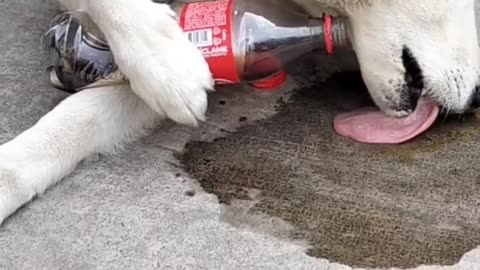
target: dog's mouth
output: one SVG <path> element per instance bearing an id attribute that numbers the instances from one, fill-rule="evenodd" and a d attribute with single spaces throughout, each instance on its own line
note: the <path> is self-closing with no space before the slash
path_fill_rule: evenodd
<path id="1" fill-rule="evenodd" d="M 440 110 L 438 105 L 434 102 L 426 98 L 421 96 L 424 85 L 422 72 L 417 62 L 408 49 L 403 52 L 403 60 L 406 71 L 406 80 L 410 94 L 410 103 L 414 109 L 409 116 L 401 118 L 396 118 L 388 116 L 377 108 L 368 108 L 338 115 L 334 120 L 334 128 L 337 133 L 358 142 L 373 144 L 398 144 L 406 142 L 416 137 L 426 131 L 433 125 L 439 114 Z"/>

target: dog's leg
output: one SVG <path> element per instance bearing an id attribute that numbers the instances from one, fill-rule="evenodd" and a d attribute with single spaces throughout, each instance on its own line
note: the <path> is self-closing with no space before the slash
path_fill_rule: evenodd
<path id="1" fill-rule="evenodd" d="M 71 172 L 81 160 L 92 154 L 112 151 L 120 145 L 140 135 L 159 118 L 168 117 L 177 122 L 194 125 L 204 119 L 207 103 L 206 91 L 214 86 L 208 66 L 198 50 L 189 42 L 176 22 L 175 15 L 167 5 L 156 4 L 150 0 L 62 0 L 66 7 L 86 11 L 99 26 L 105 34 L 121 70 L 129 77 L 134 94 L 129 87 L 112 87 L 88 90 L 70 97 L 45 116 L 34 126 L 6 144 L 0 146 L 0 223 L 10 214 Z"/>
<path id="2" fill-rule="evenodd" d="M 175 14 L 168 5 L 155 3 L 151 0 L 88 0 L 86 9 L 88 13 L 104 33 L 110 45 L 116 60 L 120 68 L 130 80 L 133 91 L 140 97 L 154 110 L 181 124 L 197 125 L 198 121 L 203 121 L 207 105 L 207 91 L 213 89 L 213 80 L 208 65 L 198 49 L 189 41 L 179 26 Z"/>
<path id="3" fill-rule="evenodd" d="M 129 87 L 110 87 L 87 90 L 74 95 L 66 99 L 50 112 L 43 117 L 31 128 L 27 130 L 11 141 L 0 146 L 0 223 L 21 206 L 31 200 L 35 196 L 44 192 L 47 188 L 63 178 L 73 170 L 81 160 L 95 153 L 109 153 L 126 143 L 145 133 L 146 129 L 152 126 L 162 116 L 155 112 L 132 92 Z"/>

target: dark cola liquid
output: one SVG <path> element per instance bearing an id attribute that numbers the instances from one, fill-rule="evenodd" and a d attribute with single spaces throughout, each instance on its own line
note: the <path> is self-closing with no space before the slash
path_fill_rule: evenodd
<path id="1" fill-rule="evenodd" d="M 323 25 L 313 26 L 281 26 L 275 25 L 262 16 L 246 12 L 241 25 L 245 34 L 242 40 L 239 41 L 240 47 L 245 48 L 245 55 L 243 77 L 243 81 L 255 81 L 263 79 L 278 73 L 286 65 L 300 56 L 323 46 L 324 41 L 323 36 Z"/>

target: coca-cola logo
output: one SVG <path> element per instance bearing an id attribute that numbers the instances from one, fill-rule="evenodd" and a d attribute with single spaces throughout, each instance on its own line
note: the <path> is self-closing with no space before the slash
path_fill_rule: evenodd
<path id="1" fill-rule="evenodd" d="M 86 82 L 91 83 L 100 80 L 126 80 L 125 75 L 121 73 L 117 65 L 113 63 L 108 64 L 104 66 L 97 63 L 93 61 L 90 61 L 84 65 L 79 72 L 80 78 Z"/>

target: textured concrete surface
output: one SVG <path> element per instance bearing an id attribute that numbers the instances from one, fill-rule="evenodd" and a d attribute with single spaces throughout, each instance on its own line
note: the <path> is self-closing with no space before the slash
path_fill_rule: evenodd
<path id="1" fill-rule="evenodd" d="M 318 83 L 295 92 L 288 102 L 281 105 L 278 113 L 270 118 L 240 128 L 234 133 L 213 142 L 189 142 L 182 158 L 186 170 L 197 179 L 206 191 L 216 194 L 228 206 L 224 216 L 226 221 L 256 227 L 268 221 L 268 217 L 277 218 L 289 223 L 290 227 L 281 226 L 282 231 L 273 231 L 287 238 L 308 241 L 311 247 L 308 253 L 316 257 L 322 257 L 352 266 L 371 267 L 413 267 L 423 264 L 455 264 L 467 252 L 475 248 L 480 242 L 479 211 L 480 176 L 476 164 L 480 158 L 480 122 L 474 115 L 441 120 L 425 134 L 406 144 L 395 146 L 369 146 L 355 143 L 334 133 L 331 119 L 338 113 L 372 105 L 359 73 L 336 73 L 324 83 Z"/>
<path id="2" fill-rule="evenodd" d="M 316 269 L 323 270 L 352 269 L 347 265 L 331 263 L 327 260 L 306 255 L 307 243 L 282 238 L 283 233 L 292 230 L 291 225 L 279 219 L 259 217 L 258 227 L 246 226 L 227 220 L 225 214 L 229 209 L 219 204 L 216 196 L 202 191 L 199 184 L 185 174 L 175 156 L 189 139 L 206 140 L 227 134 L 236 128 L 273 115 L 279 97 L 288 100 L 290 90 L 299 85 L 309 86 L 308 82 L 324 78 L 338 67 L 337 59 L 327 59 L 328 71 L 306 64 L 297 68 L 304 77 L 294 77 L 284 90 L 270 95 L 254 93 L 245 89 L 225 89 L 211 97 L 210 117 L 208 124 L 196 131 L 166 123 L 151 135 L 133 144 L 127 152 L 115 157 L 102 157 L 95 161 L 83 164 L 70 176 L 14 215 L 0 230 L 0 269 L 249 269 Z M 56 10 L 55 2 L 48 0 L 0 0 L 0 105 L 0 143 L 9 140 L 33 124 L 67 95 L 48 86 L 44 72 L 47 63 L 46 52 L 40 48 L 40 37 Z M 416 269 L 480 269 L 480 250 L 471 250 L 454 266 L 424 266 Z"/>

